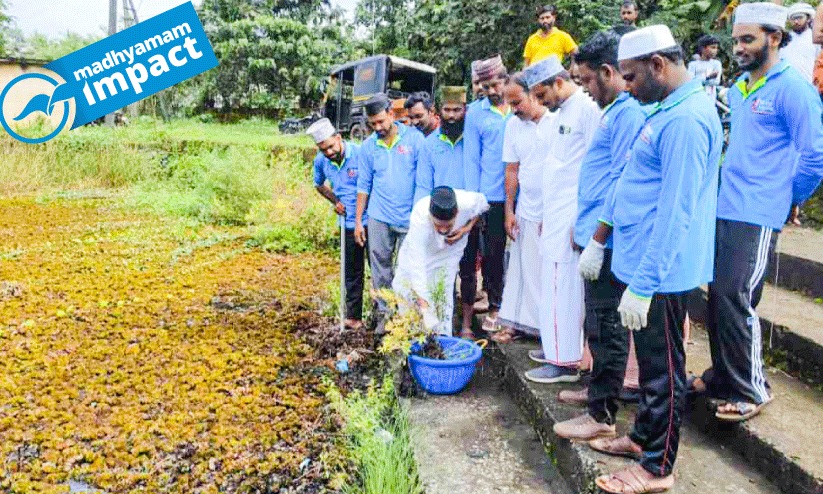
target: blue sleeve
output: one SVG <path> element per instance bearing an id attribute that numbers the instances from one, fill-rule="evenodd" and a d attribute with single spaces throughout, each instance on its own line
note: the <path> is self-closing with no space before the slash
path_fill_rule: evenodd
<path id="1" fill-rule="evenodd" d="M 426 141 L 419 154 L 419 158 L 417 163 L 414 200 L 415 205 L 420 198 L 430 195 L 434 186 L 433 167 L 431 156 L 431 145 Z"/>
<path id="2" fill-rule="evenodd" d="M 467 117 L 464 130 L 464 177 L 466 190 L 476 192 L 480 192 L 480 178 L 481 168 L 480 164 L 481 154 L 481 138 L 477 123 L 479 109 L 475 109 Z"/>
<path id="3" fill-rule="evenodd" d="M 781 100 L 791 138 L 799 155 L 793 185 L 793 204 L 800 204 L 811 196 L 820 183 L 823 176 L 823 123 L 820 116 L 823 111 L 823 104 L 812 86 L 805 84 L 799 84 Z"/>
<path id="4" fill-rule="evenodd" d="M 657 139 L 658 155 L 663 157 L 661 164 L 661 188 L 657 203 L 657 210 L 647 247 L 629 284 L 629 289 L 637 295 L 650 297 L 659 290 L 661 284 L 668 276 L 677 256 L 686 247 L 688 228 L 695 210 L 701 187 L 710 168 L 720 164 L 708 162 L 711 148 L 709 129 L 689 113 L 675 118 L 665 125 Z"/>
<path id="5" fill-rule="evenodd" d="M 638 107 L 634 107 L 623 110 L 611 125 L 610 153 L 612 161 L 609 177 L 610 182 L 606 190 L 606 198 L 598 220 L 611 226 L 613 221 L 615 186 L 627 163 L 630 150 L 645 122 L 645 113 Z"/>
<path id="6" fill-rule="evenodd" d="M 361 146 L 357 161 L 358 169 L 358 176 L 357 189 L 358 193 L 371 194 L 373 179 L 373 156 L 369 151 L 367 142 L 364 142 Z"/>
<path id="7" fill-rule="evenodd" d="M 314 171 L 314 184 L 316 188 L 324 184 L 326 179 L 324 169 L 324 158 L 319 152 L 314 159 L 313 163 Z"/>

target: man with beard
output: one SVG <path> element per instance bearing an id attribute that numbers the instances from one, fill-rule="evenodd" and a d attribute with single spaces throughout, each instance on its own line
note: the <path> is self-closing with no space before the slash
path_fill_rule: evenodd
<path id="1" fill-rule="evenodd" d="M 596 102 L 570 79 L 570 74 L 563 68 L 558 57 L 552 56 L 541 63 L 543 68 L 529 77 L 530 91 L 543 105 L 556 114 L 549 128 L 547 160 L 543 167 L 541 176 L 542 202 L 542 225 L 540 237 L 542 266 L 541 275 L 540 337 L 542 349 L 530 353 L 530 358 L 544 365 L 525 373 L 528 379 L 539 383 L 573 382 L 579 379 L 578 371 L 583 355 L 583 281 L 577 269 L 579 253 L 572 247 L 572 234 L 576 218 L 578 182 L 581 164 L 599 123 L 601 112 Z"/>
<path id="2" fill-rule="evenodd" d="M 820 47 L 814 44 L 811 21 L 815 14 L 815 9 L 808 4 L 803 2 L 791 5 L 788 10 L 788 18 L 791 29 L 790 37 L 787 45 L 780 50 L 780 55 L 804 77 L 809 82 L 813 82 L 813 72 L 815 61 L 820 51 Z"/>
<path id="3" fill-rule="evenodd" d="M 538 8 L 537 17 L 540 29 L 531 35 L 527 40 L 523 54 L 525 67 L 544 59 L 552 55 L 557 56 L 561 61 L 566 57 L 573 56 L 577 51 L 577 45 L 568 33 L 555 27 L 557 8 L 553 5 L 545 5 Z"/>
<path id="4" fill-rule="evenodd" d="M 464 149 L 463 136 L 466 108 L 466 92 L 463 87 L 447 86 L 442 89 L 442 101 L 440 111 L 441 126 L 427 137 L 421 152 L 417 168 L 415 202 L 430 195 L 433 189 L 440 186 L 447 186 L 453 189 L 465 189 L 464 170 Z M 481 230 L 476 226 L 470 231 L 464 253 L 459 266 L 460 286 L 463 318 L 460 336 L 466 338 L 473 338 L 472 323 L 474 312 L 473 306 L 477 287 L 477 280 L 475 268 Z"/>
<path id="5" fill-rule="evenodd" d="M 737 9 L 732 34 L 735 56 L 740 68 L 746 71 L 728 92 L 732 118 L 728 149 L 724 160 L 717 206 L 715 280 L 709 285 L 708 324 L 712 354 L 713 373 L 704 375 L 706 383 L 694 382 L 698 391 L 706 384 L 708 394 L 725 401 L 718 408 L 716 416 L 722 420 L 741 421 L 756 415 L 772 398 L 761 358 L 761 328 L 756 310 L 762 291 L 765 271 L 779 232 L 792 205 L 801 203 L 812 194 L 823 175 L 823 126 L 820 121 L 823 107 L 814 89 L 784 60 L 780 60 L 778 49 L 786 42 L 785 23 L 787 11 L 784 7 L 765 2 L 741 4 Z"/>
<path id="6" fill-rule="evenodd" d="M 416 92 L 409 96 L 406 100 L 404 105 L 407 112 L 410 125 L 415 127 L 425 135 L 423 136 L 428 136 L 440 126 L 440 121 L 435 109 L 434 104 L 428 93 L 424 92 Z"/>
<path id="7" fill-rule="evenodd" d="M 712 258 L 720 156 L 723 142 L 723 130 L 713 103 L 703 89 L 701 82 L 692 79 L 684 64 L 682 51 L 666 25 L 654 25 L 625 34 L 619 43 L 618 60 L 628 91 L 642 104 L 656 103 L 633 144 L 628 160 L 615 186 L 613 200 L 605 205 L 604 220 L 613 224 L 614 252 L 612 272 L 623 290 L 618 309 L 623 326 L 634 332 L 640 378 L 641 394 L 637 415 L 631 434 L 615 439 L 594 439 L 590 443 L 591 448 L 604 453 L 636 458 L 640 463 L 596 479 L 597 487 L 609 493 L 633 493 L 662 492 L 674 485 L 673 469 L 679 445 L 679 432 L 685 405 L 686 382 L 683 331 L 689 293 L 712 279 Z"/>
<path id="8" fill-rule="evenodd" d="M 483 321 L 483 330 L 495 331 L 503 290 L 504 257 L 506 242 L 506 235 L 504 227 L 504 207 L 505 197 L 504 180 L 505 168 L 502 158 L 503 136 L 506 123 L 511 116 L 510 108 L 503 100 L 502 94 L 507 73 L 501 57 L 497 56 L 479 62 L 476 67 L 477 77 L 482 86 L 486 96 L 466 117 L 464 137 L 464 178 L 467 190 L 480 192 L 485 195 L 490 207 L 484 218 L 483 242 L 485 250 L 482 260 L 482 273 L 489 300 L 489 313 Z"/>
<path id="9" fill-rule="evenodd" d="M 504 329 L 491 338 L 496 341 L 507 342 L 518 331 L 537 336 L 539 332 L 539 321 L 540 309 L 543 305 L 541 298 L 540 273 L 536 268 L 541 263 L 539 233 L 542 216 L 542 170 L 546 160 L 549 131 L 553 117 L 530 93 L 527 79 L 540 72 L 546 65 L 545 60 L 532 65 L 523 72 L 510 77 L 504 89 L 505 100 L 511 107 L 516 118 L 510 118 L 505 127 L 502 158 L 506 164 L 505 179 L 506 200 L 505 205 L 505 230 L 510 240 L 508 265 L 499 319 L 499 323 Z"/>
<path id="10" fill-rule="evenodd" d="M 314 181 L 317 192 L 333 204 L 339 219 L 345 226 L 345 258 L 346 326 L 353 329 L 362 327 L 363 287 L 365 248 L 357 243 L 354 236 L 358 174 L 358 159 L 360 152 L 360 146 L 354 142 L 344 141 L 326 117 L 312 124 L 306 131 L 314 140 L 318 148 L 318 153 L 314 160 Z M 331 182 L 332 188 L 326 185 L 326 181 Z"/>
<path id="11" fill-rule="evenodd" d="M 628 27 L 635 28 L 637 27 L 636 23 L 639 15 L 637 4 L 632 0 L 625 0 L 620 9 L 620 15 L 623 26 Z"/>
<path id="12" fill-rule="evenodd" d="M 489 208 L 483 194 L 461 190 L 455 190 L 447 186 L 438 186 L 433 189 L 429 195 L 417 201 L 412 211 L 408 234 L 401 247 L 398 256 L 397 273 L 392 284 L 394 291 L 405 298 L 414 301 L 422 312 L 424 325 L 446 335 L 452 335 L 451 319 L 453 314 L 452 299 L 455 278 L 471 232 L 482 214 Z M 444 284 L 442 292 L 446 299 L 438 301 L 434 295 L 440 282 Z"/>
<path id="13" fill-rule="evenodd" d="M 578 192 L 577 218 L 574 230 L 574 242 L 577 250 L 582 250 L 578 268 L 584 279 L 585 297 L 585 334 L 594 359 L 589 387 L 579 392 L 564 390 L 559 395 L 560 401 L 588 404 L 588 413 L 567 421 L 555 424 L 554 431 L 561 437 L 577 440 L 587 440 L 614 435 L 619 398 L 630 353 L 629 332 L 622 327 L 617 309 L 621 294 L 611 270 L 613 246 L 610 226 L 599 221 L 606 203 L 610 201 L 615 185 L 623 170 L 631 146 L 645 120 L 645 114 L 639 103 L 626 92 L 626 85 L 618 69 L 617 55 L 620 38 L 614 31 L 596 33 L 588 42 L 581 46 L 576 58 L 584 87 L 603 110 L 591 145 L 581 165 Z"/>
<path id="14" fill-rule="evenodd" d="M 390 105 L 388 98 L 383 94 L 379 94 L 366 101 L 365 108 L 368 123 L 374 132 L 361 144 L 355 226 L 355 239 L 360 246 L 366 245 L 366 229 L 364 223 L 364 215 L 368 206 L 369 258 L 374 289 L 389 288 L 393 278 L 393 258 L 407 231 L 414 197 L 414 182 L 418 155 L 425 139 L 420 132 L 405 125 L 394 121 L 389 111 Z M 383 334 L 387 307 L 385 301 L 377 299 L 377 334 Z"/>
<path id="15" fill-rule="evenodd" d="M 471 63 L 471 71 L 472 93 L 473 101 L 467 105 L 467 113 L 479 105 L 480 101 L 485 97 L 485 93 L 481 84 L 477 76 L 477 66 L 482 60 L 476 60 Z"/>

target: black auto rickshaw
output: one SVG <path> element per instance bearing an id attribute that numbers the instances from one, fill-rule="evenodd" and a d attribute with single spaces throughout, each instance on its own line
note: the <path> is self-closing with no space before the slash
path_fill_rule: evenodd
<path id="1" fill-rule="evenodd" d="M 384 92 L 391 100 L 409 97 L 412 92 L 425 91 L 433 95 L 435 84 L 436 69 L 428 65 L 394 56 L 384 55 L 376 55 L 335 67 L 331 72 L 323 107 L 323 113 L 341 133 L 347 134 L 354 139 L 362 139 L 369 134 L 364 107 L 365 101 L 374 94 Z"/>

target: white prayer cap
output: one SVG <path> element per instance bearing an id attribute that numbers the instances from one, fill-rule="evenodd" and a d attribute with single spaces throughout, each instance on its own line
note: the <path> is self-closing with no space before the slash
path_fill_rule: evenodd
<path id="1" fill-rule="evenodd" d="M 310 125 L 310 127 L 306 130 L 306 134 L 311 135 L 315 142 L 315 143 L 319 143 L 331 137 L 336 134 L 336 130 L 328 118 L 323 118 Z"/>
<path id="2" fill-rule="evenodd" d="M 806 14 L 813 18 L 815 15 L 815 8 L 807 3 L 799 2 L 792 5 L 788 7 L 787 15 L 788 19 L 797 14 Z"/>
<path id="3" fill-rule="evenodd" d="M 784 29 L 788 16 L 786 7 L 769 2 L 757 2 L 755 3 L 744 3 L 739 5 L 735 11 L 734 24 L 751 24 L 771 26 Z"/>
<path id="4" fill-rule="evenodd" d="M 552 55 L 531 65 L 524 69 L 523 74 L 526 84 L 531 88 L 551 78 L 556 76 L 565 70 L 559 59 L 556 55 Z"/>
<path id="5" fill-rule="evenodd" d="M 625 33 L 620 40 L 618 50 L 618 61 L 638 58 L 671 48 L 678 46 L 669 28 L 664 25 L 653 25 Z"/>

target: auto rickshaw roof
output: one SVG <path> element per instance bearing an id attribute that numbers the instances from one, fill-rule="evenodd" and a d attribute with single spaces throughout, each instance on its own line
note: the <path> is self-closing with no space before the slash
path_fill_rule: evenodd
<path id="1" fill-rule="evenodd" d="M 330 72 L 330 74 L 336 74 L 347 69 L 354 68 L 364 63 L 376 60 L 389 58 L 392 68 L 408 69 L 436 74 L 436 70 L 434 67 L 421 63 L 395 56 L 387 55 L 375 55 L 373 56 L 346 63 L 335 67 Z"/>

